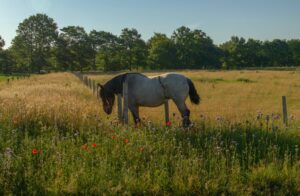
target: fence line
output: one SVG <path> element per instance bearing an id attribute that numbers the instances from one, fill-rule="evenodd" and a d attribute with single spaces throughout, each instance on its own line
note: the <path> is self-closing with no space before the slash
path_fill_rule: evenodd
<path id="1" fill-rule="evenodd" d="M 122 94 L 117 94 L 117 99 L 118 117 L 119 121 L 125 124 L 128 124 L 128 83 L 127 79 L 126 79 L 123 84 L 123 90 Z M 85 76 L 79 72 L 74 72 L 72 73 L 82 81 L 86 86 L 92 90 L 93 94 L 94 95 L 98 93 L 97 90 L 96 81 L 91 79 L 86 76 Z M 283 122 L 286 127 L 288 126 L 288 120 L 287 101 L 286 96 L 282 96 L 282 108 Z M 169 123 L 169 106 L 167 98 L 164 103 L 165 117 L 165 123 Z M 123 94 L 123 104 L 122 101 L 122 96 Z"/>

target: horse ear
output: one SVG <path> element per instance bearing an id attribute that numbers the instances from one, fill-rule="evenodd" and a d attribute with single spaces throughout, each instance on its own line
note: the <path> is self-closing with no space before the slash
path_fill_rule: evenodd
<path id="1" fill-rule="evenodd" d="M 104 86 L 99 83 L 97 84 L 99 89 L 99 87 L 102 89 L 104 89 Z"/>

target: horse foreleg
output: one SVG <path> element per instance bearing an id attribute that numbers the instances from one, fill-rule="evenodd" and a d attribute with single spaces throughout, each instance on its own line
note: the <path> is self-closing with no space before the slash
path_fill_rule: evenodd
<path id="1" fill-rule="evenodd" d="M 135 126 L 139 126 L 140 122 L 139 113 L 139 107 L 135 106 L 131 106 L 130 108 L 129 106 L 129 110 L 130 110 L 134 120 Z"/>

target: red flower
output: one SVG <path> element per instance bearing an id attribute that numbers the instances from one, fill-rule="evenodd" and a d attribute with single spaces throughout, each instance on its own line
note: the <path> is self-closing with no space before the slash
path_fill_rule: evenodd
<path id="1" fill-rule="evenodd" d="M 166 126 L 170 127 L 172 124 L 169 120 L 166 124 Z"/>
<path id="2" fill-rule="evenodd" d="M 140 147 L 139 151 L 142 152 L 144 151 L 144 147 Z"/>
<path id="3" fill-rule="evenodd" d="M 98 144 L 94 143 L 93 142 L 92 147 L 96 147 L 97 145 Z"/>
<path id="4" fill-rule="evenodd" d="M 126 138 L 124 141 L 126 143 L 130 142 L 128 141 L 130 140 Z"/>
<path id="5" fill-rule="evenodd" d="M 85 150 L 88 150 L 88 145 L 84 145 L 81 147 Z"/>
<path id="6" fill-rule="evenodd" d="M 114 135 L 113 134 L 111 138 L 113 139 L 116 139 L 116 136 Z"/>
<path id="7" fill-rule="evenodd" d="M 33 155 L 38 154 L 38 151 L 35 147 L 34 149 L 33 147 L 32 152 Z"/>

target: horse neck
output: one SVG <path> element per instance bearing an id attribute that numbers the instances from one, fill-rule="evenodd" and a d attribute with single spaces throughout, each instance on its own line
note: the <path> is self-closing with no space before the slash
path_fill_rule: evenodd
<path id="1" fill-rule="evenodd" d="M 104 86 L 106 89 L 110 90 L 115 94 L 121 94 L 123 90 L 123 85 L 124 77 L 127 77 L 123 75 L 119 75 L 121 76 L 118 76 L 108 81 Z"/>

